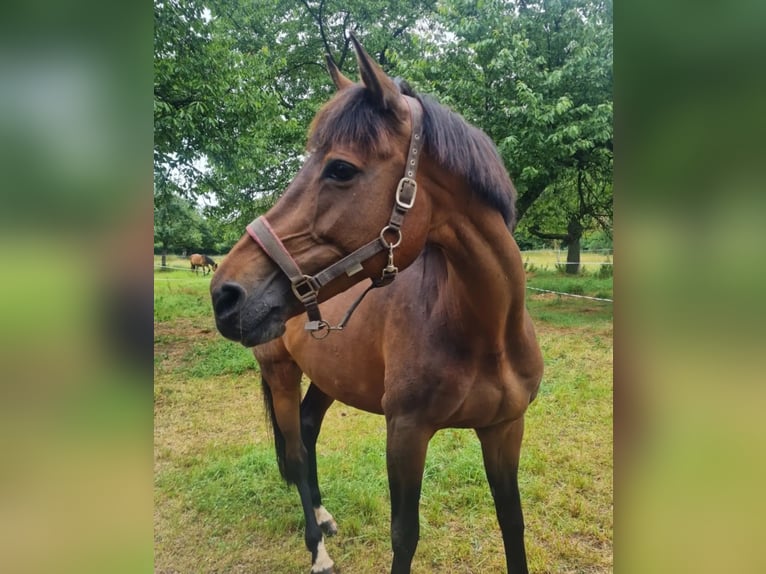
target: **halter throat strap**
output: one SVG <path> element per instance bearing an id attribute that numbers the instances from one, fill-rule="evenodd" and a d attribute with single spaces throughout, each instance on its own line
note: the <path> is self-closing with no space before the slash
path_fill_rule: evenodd
<path id="1" fill-rule="evenodd" d="M 412 130 L 404 174 L 397 186 L 393 208 L 388 222 L 374 239 L 335 263 L 312 275 L 302 273 L 299 266 L 274 231 L 264 216 L 258 217 L 246 227 L 246 231 L 250 236 L 282 270 L 290 281 L 293 293 L 305 307 L 309 320 L 304 327 L 316 338 L 324 338 L 332 330 L 342 330 L 353 312 L 370 289 L 390 284 L 396 277 L 398 269 L 394 264 L 394 250 L 402 241 L 401 227 L 405 216 L 414 204 L 417 192 L 416 178 L 423 138 L 422 107 L 416 99 L 402 95 L 410 109 Z M 388 264 L 384 269 L 380 278 L 373 279 L 371 284 L 352 305 L 338 326 L 332 327 L 322 319 L 318 305 L 319 289 L 344 274 L 350 277 L 363 270 L 362 264 L 382 251 L 388 251 Z"/>

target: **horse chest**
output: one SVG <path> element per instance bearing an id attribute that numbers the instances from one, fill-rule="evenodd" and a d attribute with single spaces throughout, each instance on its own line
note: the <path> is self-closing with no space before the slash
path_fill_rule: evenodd
<path id="1" fill-rule="evenodd" d="M 381 399 L 384 392 L 383 377 L 384 367 L 378 356 L 370 349 L 365 352 L 350 352 L 347 346 L 342 343 L 343 339 L 336 338 L 335 341 L 313 341 L 291 349 L 291 353 L 302 370 L 316 386 L 320 388 L 324 393 L 345 404 L 365 411 L 382 414 Z"/>

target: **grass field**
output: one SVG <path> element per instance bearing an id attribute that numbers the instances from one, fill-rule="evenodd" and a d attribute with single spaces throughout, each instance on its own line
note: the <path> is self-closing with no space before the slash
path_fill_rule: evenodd
<path id="1" fill-rule="evenodd" d="M 214 328 L 208 293 L 209 277 L 195 276 L 190 270 L 155 272 L 155 572 L 170 574 L 205 572 L 289 574 L 309 572 L 310 558 L 303 542 L 303 520 L 296 490 L 281 483 L 263 410 L 257 366 L 249 351 L 222 338 Z M 528 411 L 520 475 L 530 570 L 536 573 L 611 573 L 612 567 L 612 304 L 530 292 L 528 305 L 535 321 L 547 366 L 541 392 Z M 339 535 L 326 541 L 328 551 L 343 574 L 387 572 L 390 565 L 388 489 L 385 468 L 385 419 L 335 403 L 327 414 L 318 445 L 318 464 L 325 505 L 338 521 Z M 429 447 L 421 504 L 421 536 L 412 573 L 497 573 L 505 571 L 501 538 L 483 469 L 479 444 L 473 431 L 449 429 L 436 434 Z M 529 285 L 612 298 L 611 278 L 600 279 L 591 274 L 571 278 L 540 268 L 529 276 Z"/>

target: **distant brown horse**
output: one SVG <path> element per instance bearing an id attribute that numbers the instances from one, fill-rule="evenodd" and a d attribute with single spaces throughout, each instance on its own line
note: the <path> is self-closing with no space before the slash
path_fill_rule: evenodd
<path id="1" fill-rule="evenodd" d="M 216 325 L 223 335 L 252 349 L 261 367 L 263 390 L 272 420 L 279 468 L 284 478 L 297 486 L 305 517 L 305 542 L 312 555 L 312 574 L 335 572 L 322 536 L 337 532 L 336 522 L 323 506 L 318 485 L 315 446 L 324 415 L 334 400 L 385 416 L 387 425 L 387 464 L 391 503 L 392 574 L 409 573 L 419 537 L 419 499 L 428 443 L 437 430 L 449 427 L 474 428 L 482 445 L 484 464 L 503 537 L 507 567 L 510 572 L 527 572 L 517 473 L 526 409 L 536 395 L 542 375 L 542 358 L 525 304 L 525 276 L 519 250 L 513 238 L 515 192 L 495 147 L 486 135 L 428 97 L 417 95 L 405 84 L 389 79 L 353 38 L 362 81 L 358 85 L 343 76 L 328 56 L 328 65 L 338 92 L 316 115 L 309 134 L 307 162 L 269 213 L 251 223 L 210 282 Z M 312 380 L 301 401 L 301 373 Z M 363 301 L 364 279 L 371 279 L 374 287 Z"/>
<path id="2" fill-rule="evenodd" d="M 197 254 L 195 253 L 190 256 L 191 269 L 197 274 L 200 267 L 203 271 L 203 276 L 210 272 L 210 269 L 217 270 L 218 266 L 213 259 L 206 255 Z"/>

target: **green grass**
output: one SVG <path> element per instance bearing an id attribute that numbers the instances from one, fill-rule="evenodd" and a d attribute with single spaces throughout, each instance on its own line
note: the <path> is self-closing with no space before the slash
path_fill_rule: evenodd
<path id="1" fill-rule="evenodd" d="M 544 289 L 594 297 L 613 299 L 612 260 L 612 255 L 583 252 L 581 256 L 581 263 L 580 272 L 576 275 L 569 275 L 565 273 L 563 264 L 566 260 L 566 254 L 552 250 L 521 253 L 527 273 L 527 280 L 528 286 Z"/>
<path id="2" fill-rule="evenodd" d="M 600 278 L 594 275 L 570 276 L 556 272 L 536 272 L 528 276 L 528 286 L 578 295 L 583 295 L 600 298 L 613 299 L 613 283 L 612 278 Z"/>
<path id="3" fill-rule="evenodd" d="M 309 571 L 310 559 L 303 542 L 303 517 L 295 489 L 284 485 L 277 470 L 272 440 L 263 412 L 257 366 L 249 350 L 223 339 L 215 330 L 208 294 L 209 279 L 180 271 L 155 274 L 155 571 L 204 572 L 257 571 L 281 574 Z M 527 550 L 532 573 L 612 572 L 612 304 L 530 292 L 528 300 L 545 358 L 546 372 L 539 396 L 528 411 L 519 482 L 527 526 Z M 389 506 L 385 461 L 385 419 L 335 403 L 328 412 L 318 444 L 318 465 L 325 504 L 338 522 L 340 533 L 326 542 L 330 555 L 345 574 L 384 572 L 390 567 Z M 504 573 L 502 542 L 484 472 L 479 443 L 472 430 L 445 429 L 431 440 L 425 469 L 421 505 L 421 535 L 412 573 Z M 554 291 L 578 285 L 584 293 L 611 292 L 611 281 L 595 282 L 593 276 L 571 277 L 540 271 L 530 275 L 529 285 L 549 285 Z"/>

